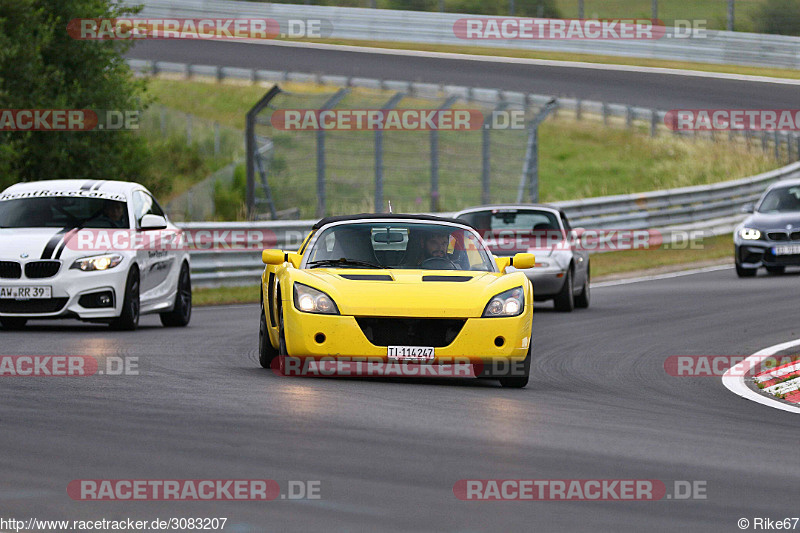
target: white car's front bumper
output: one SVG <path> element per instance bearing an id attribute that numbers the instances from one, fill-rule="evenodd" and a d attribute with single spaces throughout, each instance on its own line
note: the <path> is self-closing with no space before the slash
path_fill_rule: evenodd
<path id="1" fill-rule="evenodd" d="M 106 271 L 85 272 L 77 269 L 70 269 L 71 262 L 65 260 L 55 276 L 44 278 L 26 278 L 24 274 L 18 279 L 0 278 L 0 288 L 27 287 L 50 287 L 52 298 L 48 299 L 21 299 L 0 298 L 0 316 L 35 318 L 47 318 L 74 317 L 87 320 L 119 317 L 121 312 L 128 272 L 131 262 L 129 258 L 124 258 L 121 264 Z M 101 304 L 99 298 L 91 296 L 103 292 L 112 297 L 108 305 Z"/>

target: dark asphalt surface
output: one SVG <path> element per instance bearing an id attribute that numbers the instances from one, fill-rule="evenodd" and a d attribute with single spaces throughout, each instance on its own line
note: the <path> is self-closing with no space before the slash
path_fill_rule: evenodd
<path id="1" fill-rule="evenodd" d="M 796 109 L 800 104 L 800 86 L 747 81 L 691 77 L 667 74 L 611 71 L 606 70 L 445 59 L 244 43 L 176 40 L 140 41 L 127 55 L 134 58 L 208 65 L 368 77 L 391 80 L 405 80 L 513 90 L 540 94 L 628 104 L 662 109 L 701 108 Z"/>
<path id="2" fill-rule="evenodd" d="M 741 399 L 724 389 L 719 378 L 683 378 L 667 376 L 662 365 L 669 355 L 748 354 L 772 344 L 800 337 L 797 315 L 800 275 L 739 280 L 731 270 L 596 289 L 591 309 L 558 315 L 548 303 L 536 306 L 531 384 L 524 390 L 501 389 L 495 382 L 282 378 L 258 366 L 256 354 L 258 306 L 197 309 L 188 329 L 164 329 L 153 316 L 145 318 L 139 332 L 121 333 L 72 321 L 35 322 L 23 332 L 0 331 L 0 355 L 43 354 L 138 357 L 139 376 L 1 377 L 0 430 L 0 499 L 3 517 L 53 519 L 228 517 L 227 531 L 534 531 L 557 532 L 608 531 L 738 531 L 738 518 L 797 516 L 800 435 L 797 416 Z M 254 502 L 87 502 L 70 500 L 65 489 L 72 479 L 275 479 L 285 492 L 288 480 L 320 480 L 321 500 Z M 469 479 L 660 479 L 672 490 L 673 480 L 706 481 L 707 500 L 636 502 L 464 502 L 454 498 L 454 482 Z"/>

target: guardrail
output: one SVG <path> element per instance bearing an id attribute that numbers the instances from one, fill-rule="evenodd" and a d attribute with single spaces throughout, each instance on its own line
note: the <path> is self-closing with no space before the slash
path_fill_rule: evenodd
<path id="1" fill-rule="evenodd" d="M 277 20 L 284 29 L 289 20 L 309 19 L 326 21 L 331 30 L 329 38 L 344 39 L 509 48 L 661 59 L 665 60 L 787 68 L 800 68 L 800 37 L 709 30 L 686 35 L 668 27 L 664 36 L 656 40 L 541 40 L 534 39 L 480 40 L 458 38 L 453 30 L 456 21 L 465 17 L 480 18 L 485 16 L 450 13 L 418 12 L 376 9 L 211 0 L 143 0 L 144 8 L 140 16 L 151 18 L 269 18 Z"/>
<path id="2" fill-rule="evenodd" d="M 740 210 L 743 204 L 755 201 L 769 184 L 782 179 L 800 178 L 800 161 L 784 167 L 751 177 L 711 185 L 553 203 L 565 210 L 573 226 L 591 229 L 647 229 L 672 227 L 689 228 L 715 228 L 715 232 L 730 231 L 742 217 Z M 202 287 L 255 283 L 263 270 L 259 251 L 195 251 L 191 253 L 193 284 Z M 212 222 L 179 224 L 183 229 L 198 230 L 268 230 L 274 234 L 276 247 L 295 251 L 316 220 L 295 221 L 247 222 L 216 223 Z M 444 217 L 453 213 L 437 213 Z"/>

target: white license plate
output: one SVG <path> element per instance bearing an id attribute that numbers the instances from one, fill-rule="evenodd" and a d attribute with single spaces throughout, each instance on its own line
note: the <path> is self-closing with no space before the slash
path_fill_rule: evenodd
<path id="1" fill-rule="evenodd" d="M 50 286 L 20 286 L 16 287 L 0 287 L 0 298 L 9 299 L 16 299 L 20 300 L 31 299 L 50 299 L 52 290 Z"/>
<path id="2" fill-rule="evenodd" d="M 773 248 L 774 255 L 800 255 L 800 245 L 786 245 L 782 246 L 777 246 Z"/>
<path id="3" fill-rule="evenodd" d="M 387 346 L 387 355 L 389 359 L 400 361 L 432 361 L 434 358 L 434 347 L 410 346 Z"/>

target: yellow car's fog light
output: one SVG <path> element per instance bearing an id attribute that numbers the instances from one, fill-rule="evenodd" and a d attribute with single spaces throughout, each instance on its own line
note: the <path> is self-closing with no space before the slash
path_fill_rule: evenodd
<path id="1" fill-rule="evenodd" d="M 339 314 L 338 308 L 329 295 L 319 290 L 300 283 L 295 282 L 293 290 L 294 302 L 296 308 L 300 311 L 309 313 L 326 314 Z"/>

